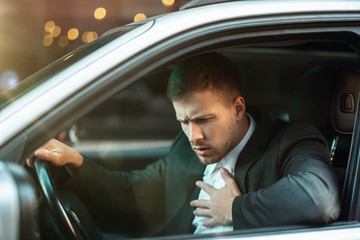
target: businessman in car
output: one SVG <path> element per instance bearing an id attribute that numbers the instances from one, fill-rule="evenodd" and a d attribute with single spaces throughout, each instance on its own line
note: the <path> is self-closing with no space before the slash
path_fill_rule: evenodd
<path id="1" fill-rule="evenodd" d="M 112 171 L 101 168 L 73 149 L 53 139 L 37 150 L 35 154 L 38 158 L 47 160 L 58 166 L 66 166 L 72 176 L 61 186 L 73 190 L 83 199 L 110 211 L 138 211 L 152 233 L 160 232 L 166 234 L 203 233 L 223 232 L 248 228 L 297 224 L 325 223 L 336 219 L 339 215 L 340 209 L 337 179 L 329 165 L 328 147 L 321 133 L 310 123 L 295 123 L 289 124 L 282 121 L 272 121 L 267 115 L 260 113 L 248 113 L 241 93 L 239 77 L 236 66 L 224 56 L 217 53 L 206 53 L 185 59 L 176 66 L 169 79 L 168 86 L 168 95 L 173 104 L 177 119 L 180 123 L 183 131 L 177 136 L 168 155 L 152 164 L 145 169 L 128 172 Z M 27 163 L 32 166 L 32 159 Z"/>

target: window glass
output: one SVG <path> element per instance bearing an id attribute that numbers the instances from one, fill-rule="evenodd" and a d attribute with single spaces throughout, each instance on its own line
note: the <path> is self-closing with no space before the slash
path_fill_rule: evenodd
<path id="1" fill-rule="evenodd" d="M 102 47 L 113 40 L 126 33 L 132 30 L 141 25 L 142 24 L 135 24 L 131 25 L 122 27 L 115 29 L 110 32 L 106 33 L 102 36 L 94 41 L 83 46 L 61 58 L 33 75 L 20 82 L 15 88 L 1 92 L 0 93 L 0 109 L 4 108 L 7 105 L 37 86 L 42 83 L 46 81 L 68 67 L 92 53 L 96 50 Z"/>

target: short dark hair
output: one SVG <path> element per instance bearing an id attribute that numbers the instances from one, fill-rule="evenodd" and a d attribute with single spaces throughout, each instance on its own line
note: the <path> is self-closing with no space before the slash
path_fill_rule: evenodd
<path id="1" fill-rule="evenodd" d="M 233 100 L 233 98 L 240 95 L 240 77 L 237 68 L 233 62 L 222 54 L 214 52 L 211 52 L 191 57 L 184 60 L 179 63 L 172 72 L 168 81 L 167 92 L 168 97 L 173 101 L 180 100 L 187 92 L 197 91 L 210 90 L 217 94 L 223 100 Z"/>

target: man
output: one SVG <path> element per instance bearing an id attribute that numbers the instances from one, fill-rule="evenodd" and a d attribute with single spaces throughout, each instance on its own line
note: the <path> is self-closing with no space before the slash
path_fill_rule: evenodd
<path id="1" fill-rule="evenodd" d="M 74 190 L 81 198 L 110 211 L 136 211 L 141 215 L 150 232 L 155 233 L 164 230 L 166 234 L 221 232 L 256 227 L 289 224 L 303 224 L 328 222 L 337 218 L 340 212 L 337 181 L 328 164 L 329 159 L 326 142 L 318 130 L 309 123 L 298 123 L 290 125 L 279 121 L 273 122 L 264 114 L 246 114 L 245 101 L 241 95 L 237 70 L 231 61 L 218 53 L 206 53 L 185 60 L 178 65 L 170 76 L 168 87 L 168 95 L 173 103 L 177 119 L 181 124 L 183 132 L 178 135 L 167 157 L 150 165 L 144 170 L 133 171 L 129 173 L 109 171 L 99 167 L 74 150 L 55 140 L 51 140 L 35 152 L 36 157 L 50 161 L 58 166 L 66 166 L 73 175 L 63 186 Z"/>

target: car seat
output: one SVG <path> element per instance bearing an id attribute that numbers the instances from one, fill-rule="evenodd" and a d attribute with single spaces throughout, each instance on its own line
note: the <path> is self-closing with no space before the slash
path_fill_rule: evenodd
<path id="1" fill-rule="evenodd" d="M 309 121 L 316 125 L 324 135 L 329 145 L 329 153 L 331 165 L 338 176 L 341 190 L 343 190 L 346 171 L 348 163 L 350 149 L 353 129 L 358 101 L 360 85 L 360 75 L 356 70 L 338 65 L 323 65 L 312 68 L 306 72 L 300 80 L 290 103 L 289 116 L 291 122 L 298 121 Z"/>

